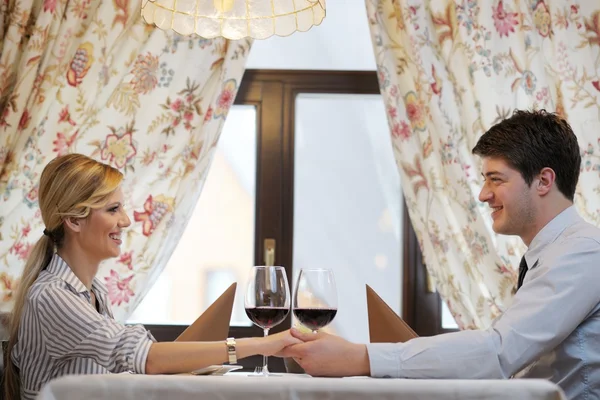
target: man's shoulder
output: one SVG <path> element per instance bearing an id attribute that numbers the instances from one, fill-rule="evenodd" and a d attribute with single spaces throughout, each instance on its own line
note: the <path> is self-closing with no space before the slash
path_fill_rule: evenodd
<path id="1" fill-rule="evenodd" d="M 570 261 L 565 264 L 572 265 L 576 264 L 580 268 L 587 269 L 591 268 L 595 271 L 600 272 L 600 229 L 593 225 L 583 220 L 579 220 L 565 228 L 565 230 L 551 243 L 545 248 L 541 256 L 543 260 L 552 264 L 556 262 L 563 264 L 568 259 Z"/>
<path id="2" fill-rule="evenodd" d="M 597 243 L 600 247 L 600 229 L 594 225 L 582 219 L 581 219 L 567 227 L 561 235 L 558 244 L 566 242 L 584 242 L 588 241 Z"/>

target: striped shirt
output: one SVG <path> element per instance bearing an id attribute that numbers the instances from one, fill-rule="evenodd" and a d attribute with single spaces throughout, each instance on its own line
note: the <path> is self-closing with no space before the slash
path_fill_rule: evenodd
<path id="1" fill-rule="evenodd" d="M 34 399 L 44 384 L 55 378 L 65 375 L 80 374 L 101 374 L 125 372 L 145 373 L 146 358 L 154 338 L 142 325 L 126 326 L 114 320 L 107 298 L 107 288 L 95 277 L 93 281 L 92 290 L 98 302 L 98 310 L 91 304 L 91 294 L 60 256 L 55 253 L 49 265 L 41 273 L 28 292 L 24 306 L 17 341 L 12 352 L 12 360 L 19 371 L 21 386 L 21 398 L 26 399 Z"/>

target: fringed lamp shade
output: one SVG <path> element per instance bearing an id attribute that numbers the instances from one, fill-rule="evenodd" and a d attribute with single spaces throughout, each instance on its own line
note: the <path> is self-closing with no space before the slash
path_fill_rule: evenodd
<path id="1" fill-rule="evenodd" d="M 297 31 L 307 31 L 313 26 L 321 23 L 325 16 L 325 0 L 143 0 L 141 13 L 145 21 L 150 24 L 154 24 L 162 30 L 172 30 L 183 35 L 196 34 L 205 38 L 224 37 L 230 39 L 240 39 L 246 37 L 258 39 L 264 39 L 273 35 L 287 36 Z"/>

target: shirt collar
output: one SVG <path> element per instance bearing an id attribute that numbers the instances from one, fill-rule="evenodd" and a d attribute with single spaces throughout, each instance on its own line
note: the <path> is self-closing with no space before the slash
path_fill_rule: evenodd
<path id="1" fill-rule="evenodd" d="M 570 206 L 556 216 L 540 230 L 534 238 L 524 256 L 529 269 L 531 269 L 539 259 L 541 253 L 547 245 L 555 241 L 560 234 L 569 226 L 581 220 L 582 219 L 577 212 L 575 206 Z"/>
<path id="2" fill-rule="evenodd" d="M 76 292 L 81 293 L 88 291 L 86 287 L 73 272 L 67 263 L 55 252 L 46 270 L 47 271 L 55 275 L 74 288 Z M 92 284 L 92 288 L 95 293 L 100 293 L 104 295 L 108 293 L 107 289 L 98 278 L 94 277 Z"/>
<path id="3" fill-rule="evenodd" d="M 94 279 L 93 278 L 92 287 L 95 293 L 98 293 L 103 295 L 107 295 L 108 293 L 108 291 L 105 285 L 96 277 Z"/>

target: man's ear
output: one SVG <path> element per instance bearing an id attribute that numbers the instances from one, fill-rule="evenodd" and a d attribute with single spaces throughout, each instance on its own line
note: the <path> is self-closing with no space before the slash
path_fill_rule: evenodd
<path id="1" fill-rule="evenodd" d="M 546 167 L 540 171 L 538 178 L 536 190 L 542 196 L 543 196 L 550 192 L 550 191 L 554 185 L 556 177 L 554 170 L 550 168 Z"/>
<path id="2" fill-rule="evenodd" d="M 64 220 L 64 225 L 65 223 L 66 228 L 74 232 L 79 232 L 81 231 L 82 223 L 83 220 L 81 218 L 77 218 L 69 217 Z"/>

